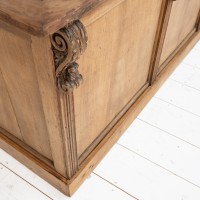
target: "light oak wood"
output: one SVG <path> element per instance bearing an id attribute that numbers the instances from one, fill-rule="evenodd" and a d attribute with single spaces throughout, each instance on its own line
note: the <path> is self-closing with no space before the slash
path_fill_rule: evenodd
<path id="1" fill-rule="evenodd" d="M 185 38 L 189 39 L 187 37 L 187 36 L 196 31 L 196 25 L 199 12 L 200 8 L 200 1 L 198 0 L 189 0 L 191 1 L 186 0 L 182 0 L 180 1 L 176 1 L 173 3 L 169 21 L 168 24 L 165 40 L 163 46 L 162 53 L 160 59 L 159 65 L 162 65 L 165 60 L 169 57 L 184 40 L 186 42 Z"/>
<path id="2" fill-rule="evenodd" d="M 0 0 L 0 19 L 21 29 L 31 34 L 39 36 L 45 36 L 55 32 L 59 29 L 63 27 L 67 24 L 75 20 L 80 18 L 85 15 L 90 11 L 95 8 L 103 4 L 110 5 L 110 2 L 105 0 L 66 0 L 68 1 L 60 0 L 45 0 L 41 1 L 29 0 L 30 1 L 24 0 Z M 115 0 L 113 4 L 117 4 L 117 1 Z"/>
<path id="3" fill-rule="evenodd" d="M 113 9 L 121 4 L 124 0 L 108 0 L 110 1 L 106 1 L 98 6 L 90 10 L 87 14 L 82 17 L 81 16 L 81 21 L 83 22 L 85 26 L 88 26 L 93 23 L 106 14 Z"/>
<path id="4" fill-rule="evenodd" d="M 68 173 L 66 169 L 66 165 L 67 165 L 66 161 L 67 153 L 65 149 L 66 148 L 65 143 L 63 139 L 62 131 L 60 119 L 59 106 L 55 83 L 54 72 L 55 69 L 53 64 L 51 47 L 48 37 L 44 38 L 40 38 L 31 36 L 31 48 L 35 66 L 36 76 L 36 81 L 38 82 L 39 90 L 41 97 L 43 113 L 44 113 L 46 126 L 47 126 L 48 134 L 47 138 L 49 139 L 50 147 L 54 165 L 55 169 L 60 173 L 66 177 Z"/>
<path id="5" fill-rule="evenodd" d="M 87 50 L 79 60 L 80 67 L 80 71 L 84 76 L 84 84 L 81 85 L 80 88 L 74 91 L 74 102 L 76 126 L 76 132 L 78 152 L 79 158 L 84 152 L 100 134 L 112 121 L 121 111 L 126 112 L 127 109 L 123 109 L 136 94 L 139 91 L 148 83 L 148 78 L 151 58 L 157 27 L 162 1 L 141 2 L 141 0 L 136 1 L 128 0 L 121 3 L 121 4 L 110 11 L 93 23 L 86 27 L 88 34 L 89 42 Z M 107 134 L 103 133 L 101 139 Z M 145 48 L 141 51 L 141 49 L 144 44 Z M 144 35 L 142 34 L 148 31 L 148 34 Z M 152 16 L 147 19 L 146 15 Z M 97 28 L 101 26 L 101 30 Z"/>
<path id="6" fill-rule="evenodd" d="M 187 1 L 157 0 L 148 1 L 142 0 L 122 0 L 98 1 L 92 0 L 76 1 L 47 0 L 36 3 L 32 1 L 22 1 L 19 8 L 19 1 L 0 1 L 0 18 L 5 20 L 0 22 L 0 131 L 0 146 L 50 183 L 67 195 L 72 195 L 102 159 L 169 76 L 178 64 L 200 38 L 198 30 L 200 0 Z M 190 11 L 190 15 L 186 15 L 184 9 Z M 186 17 L 187 24 L 181 21 Z M 164 63 L 159 62 L 163 55 Z M 177 24 L 176 28 L 172 30 L 173 24 Z M 20 15 L 21 11 L 25 11 L 25 15 Z M 37 7 L 40 12 L 36 15 Z"/>
<path id="7" fill-rule="evenodd" d="M 7 89 L 11 99 L 20 128 L 23 141 L 43 155 L 52 161 L 52 157 L 49 143 L 47 133 L 47 128 L 45 123 L 45 119 L 42 110 L 42 106 L 41 101 L 40 94 L 38 90 L 38 86 L 31 49 L 31 42 L 30 37 L 19 38 L 19 37 L 5 31 L 1 28 L 0 33 L 1 38 L 0 43 L 1 48 L 0 49 L 1 59 L 0 66 L 1 72 L 4 78 Z"/>
<path id="8" fill-rule="evenodd" d="M 18 138 L 33 149 L 51 161 L 56 170 L 64 176 L 68 176 L 68 171 L 66 168 L 68 156 L 65 144 L 65 140 L 63 140 L 59 111 L 59 106 L 54 76 L 54 64 L 52 58 L 52 54 L 51 45 L 49 41 L 49 37 L 41 38 L 30 36 L 19 31 L 15 34 L 11 27 L 7 25 L 6 28 L 9 32 L 5 32 L 2 28 L 1 33 L 5 40 L 1 40 L 2 46 L 5 45 L 5 48 L 0 50 L 4 56 L 0 64 L 2 72 L 5 76 L 7 83 L 4 89 L 7 89 L 11 99 L 13 110 L 16 106 L 16 111 L 13 112 L 19 125 L 20 133 L 22 136 Z M 2 126 L 4 129 L 13 135 L 15 135 L 19 132 L 13 128 L 13 129 Z M 9 106 L 1 116 L 5 115 L 9 110 Z M 2 67 L 6 65 L 11 67 L 6 68 Z M 13 47 L 9 48 L 9 43 Z M 14 53 L 17 49 L 18 54 Z M 13 122 L 11 126 L 15 126 Z M 23 51 L 25 55 L 21 54 Z M 16 79 L 16 74 L 18 75 Z"/>
<path id="9" fill-rule="evenodd" d="M 7 90 L 6 87 L 2 74 L 0 72 L 0 127 L 9 131 L 9 132 L 13 132 L 13 135 L 18 138 L 22 140 L 22 137 L 20 129 L 16 118 L 14 113 L 15 113 Z"/>
<path id="10" fill-rule="evenodd" d="M 158 28 L 155 41 L 153 54 L 151 62 L 151 72 L 149 77 L 151 85 L 154 82 L 158 74 L 158 71 L 160 58 L 162 51 L 165 38 L 167 29 L 170 16 L 173 3 L 173 1 L 163 1 L 163 4 L 161 10 L 160 17 L 158 25 Z"/>

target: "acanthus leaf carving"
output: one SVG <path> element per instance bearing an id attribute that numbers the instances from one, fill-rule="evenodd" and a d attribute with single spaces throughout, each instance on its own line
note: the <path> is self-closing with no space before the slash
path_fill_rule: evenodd
<path id="1" fill-rule="evenodd" d="M 82 76 L 79 72 L 78 69 L 79 65 L 75 62 L 74 62 L 71 64 L 66 68 L 61 72 L 63 73 L 59 73 L 57 82 L 58 86 L 58 88 L 65 92 L 73 91 L 73 89 L 78 87 L 83 81 L 83 77 Z"/>
<path id="2" fill-rule="evenodd" d="M 86 30 L 83 24 L 78 20 L 77 20 L 53 34 L 51 36 L 52 48 L 54 57 L 54 61 L 56 69 L 56 74 L 57 84 L 58 88 L 65 92 L 68 92 L 73 90 L 73 89 L 78 87 L 83 80 L 82 76 L 79 72 L 78 69 L 79 65 L 76 62 L 80 57 L 82 53 L 86 50 L 87 46 L 88 39 Z"/>

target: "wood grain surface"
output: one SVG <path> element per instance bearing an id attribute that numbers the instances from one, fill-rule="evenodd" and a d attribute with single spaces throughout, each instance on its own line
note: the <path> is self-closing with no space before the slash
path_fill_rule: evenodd
<path id="1" fill-rule="evenodd" d="M 34 61 L 32 56 L 31 41 L 25 34 L 23 38 L 8 32 L 0 28 L 0 47 L 1 45 L 0 52 L 1 56 L 0 69 L 1 72 L 14 109 L 15 109 L 15 115 L 18 121 L 22 137 L 22 141 L 24 142 L 50 160 L 52 160 L 52 156 L 48 139 L 48 133 L 42 106 L 41 98 L 39 90 L 39 86 L 37 80 L 36 72 L 34 68 Z M 16 129 L 10 130 L 11 126 L 8 131 L 13 134 L 13 132 L 17 132 Z"/>
<path id="2" fill-rule="evenodd" d="M 174 2 L 172 8 L 167 30 L 162 52 L 160 60 L 160 65 L 166 60 L 181 43 L 192 31 L 192 30 L 196 30 L 196 24 L 200 7 L 200 0 L 189 0 L 191 1 L 186 0 L 182 0 L 180 1 Z"/>
<path id="3" fill-rule="evenodd" d="M 109 1 L 101 0 L 27 0 L 0 0 L 0 20 L 2 20 L 17 27 L 18 27 L 31 34 L 39 36 L 43 36 L 56 31 L 67 24 L 72 21 L 80 18 L 87 13 L 97 6 L 103 3 L 109 3 Z"/>
<path id="4" fill-rule="evenodd" d="M 0 127 L 6 130 L 8 130 L 8 132 L 13 132 L 13 135 L 18 138 L 22 140 L 22 138 L 19 126 L 18 127 L 18 123 L 14 113 L 15 113 L 7 90 L 6 87 L 5 82 L 3 78 L 1 71 L 0 73 Z"/>
<path id="5" fill-rule="evenodd" d="M 78 61 L 80 66 L 79 71 L 83 75 L 84 83 L 78 89 L 74 91 L 75 116 L 77 140 L 78 151 L 79 157 L 84 152 L 122 110 L 126 113 L 125 107 L 131 100 L 144 86 L 148 81 L 148 77 L 152 53 L 162 1 L 163 0 L 154 0 L 150 2 L 143 0 L 126 0 L 100 18 L 86 27 L 88 34 L 89 41 L 87 50 Z M 102 134 L 105 136 L 109 130 L 106 131 Z M 148 34 L 142 34 L 148 31 Z M 149 18 L 146 17 L 148 14 Z"/>

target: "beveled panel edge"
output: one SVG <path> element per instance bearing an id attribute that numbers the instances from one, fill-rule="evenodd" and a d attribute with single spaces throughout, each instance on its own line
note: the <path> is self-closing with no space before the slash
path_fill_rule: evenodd
<path id="1" fill-rule="evenodd" d="M 200 30 L 200 8 L 199 11 L 195 25 L 193 28 L 184 39 L 178 46 L 166 59 L 160 66 L 158 66 L 157 74 L 159 74 L 165 67 L 170 61 L 179 51 L 190 39 L 191 38 L 197 33 L 195 32 L 199 32 Z"/>
<path id="2" fill-rule="evenodd" d="M 196 32 L 196 26 L 186 37 L 179 45 L 168 57 L 159 67 L 157 73 L 159 74 L 165 67 L 169 63 L 172 58 L 173 60 L 173 58 L 179 51 L 189 40 L 191 37 L 192 39 L 192 36 L 196 34 L 197 30 Z"/>
<path id="3" fill-rule="evenodd" d="M 120 119 L 137 100 L 149 86 L 151 84 L 148 82 L 146 82 L 140 89 L 130 100 L 122 109 L 105 128 L 99 135 L 86 149 L 79 157 L 79 165 L 83 162 L 92 151 L 92 150 L 96 148 L 96 147 L 110 131 Z"/>
<path id="4" fill-rule="evenodd" d="M 166 35 L 167 31 L 168 23 L 170 19 L 170 15 L 172 10 L 173 3 L 174 3 L 178 0 L 162 0 L 166 2 L 166 9 L 163 14 L 163 21 L 161 26 L 160 33 L 158 32 L 160 35 L 157 36 L 157 47 L 154 48 L 157 48 L 155 56 L 152 61 L 152 66 L 154 66 L 152 72 L 152 77 L 150 77 L 151 81 L 151 85 L 154 82 L 159 74 L 168 64 L 179 51 L 195 34 L 195 32 L 196 32 L 200 31 L 200 10 L 199 8 L 199 13 L 197 17 L 196 23 L 194 27 L 191 31 L 186 37 L 179 45 L 168 57 L 162 64 L 160 64 L 160 60 L 163 48 L 164 42 Z"/>
<path id="5" fill-rule="evenodd" d="M 154 45 L 153 49 L 153 53 L 151 61 L 151 72 L 149 76 L 149 78 L 150 84 L 153 84 L 157 77 L 160 59 L 163 47 L 169 21 L 172 8 L 174 0 L 163 0 L 163 2 L 160 14 L 156 36 Z"/>

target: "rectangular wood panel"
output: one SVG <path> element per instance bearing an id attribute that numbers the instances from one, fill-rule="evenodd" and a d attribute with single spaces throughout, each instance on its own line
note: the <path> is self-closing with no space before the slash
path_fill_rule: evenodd
<path id="1" fill-rule="evenodd" d="M 165 60 L 169 57 L 191 32 L 196 30 L 196 25 L 200 7 L 200 0 L 178 0 L 173 3 L 173 4 L 169 21 L 166 35 L 160 60 L 160 65 L 162 65 Z"/>
<path id="2" fill-rule="evenodd" d="M 142 89 L 147 82 L 149 73 L 150 62 L 161 8 L 162 0 L 155 0 L 147 2 L 143 0 L 138 0 L 134 1 L 130 0 L 126 0 L 106 14 L 91 24 L 86 27 L 89 37 L 89 47 L 79 61 L 80 65 L 80 71 L 84 78 L 84 82 L 82 86 L 75 91 L 74 95 L 76 128 L 78 152 L 79 157 L 84 152 L 108 125 L 128 103 L 133 98 L 136 93 Z"/>
<path id="3" fill-rule="evenodd" d="M 25 34 L 15 35 L 10 32 L 0 29 L 0 47 L 1 45 L 0 52 L 1 57 L 0 68 L 4 78 L 11 101 L 15 110 L 16 117 L 20 128 L 23 141 L 42 155 L 51 160 L 52 158 L 48 137 L 47 129 L 44 116 L 38 84 L 37 78 L 34 66 L 34 61 L 32 57 L 31 46 L 31 41 L 29 36 Z M 9 130 L 11 134 L 17 130 Z"/>

